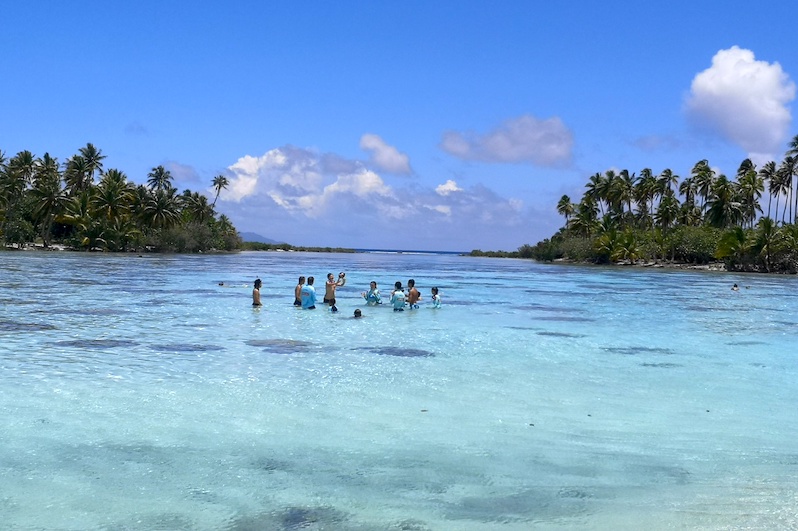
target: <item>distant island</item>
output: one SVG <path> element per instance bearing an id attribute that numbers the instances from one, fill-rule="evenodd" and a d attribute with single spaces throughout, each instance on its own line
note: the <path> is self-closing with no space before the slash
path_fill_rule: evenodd
<path id="1" fill-rule="evenodd" d="M 733 178 L 714 172 L 707 160 L 701 160 L 693 166 L 690 176 L 683 180 L 667 168 L 657 175 L 647 167 L 637 175 L 624 169 L 618 172 L 611 170 L 590 176 L 584 193 L 577 204 L 564 194 L 557 204 L 557 209 L 566 221 L 557 233 L 533 246 L 525 245 L 514 252 L 473 250 L 471 255 L 528 258 L 544 261 L 565 261 L 585 263 L 646 265 L 665 264 L 706 266 L 715 263 L 729 271 L 798 273 L 798 134 L 788 144 L 788 149 L 781 163 L 770 161 L 759 168 L 749 159 L 743 160 Z M 762 199 L 766 187 L 768 192 L 766 205 Z"/>

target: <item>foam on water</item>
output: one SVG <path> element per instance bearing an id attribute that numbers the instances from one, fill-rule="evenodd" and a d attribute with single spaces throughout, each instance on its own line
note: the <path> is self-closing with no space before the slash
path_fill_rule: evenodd
<path id="1" fill-rule="evenodd" d="M 798 325 L 798 281 L 793 277 L 747 276 L 652 270 L 541 265 L 526 261 L 469 258 L 449 255 L 256 253 L 216 256 L 113 256 L 64 253 L 1 253 L 0 258 L 0 406 L 4 428 L 0 433 L 0 521 L 9 529 L 474 529 L 694 527 L 711 528 L 789 528 L 798 525 L 798 443 L 795 437 L 798 365 L 794 348 Z M 314 275 L 320 291 L 327 272 L 347 271 L 348 283 L 338 291 L 338 312 L 298 310 L 291 305 L 296 277 Z M 365 306 L 359 295 L 375 279 L 386 295 L 395 281 L 413 277 L 423 293 L 422 309 L 402 312 Z M 252 309 L 250 291 L 256 275 L 264 280 L 262 308 Z M 432 285 L 440 287 L 444 305 L 439 311 L 426 307 Z M 363 319 L 351 318 L 355 307 L 363 309 Z"/>

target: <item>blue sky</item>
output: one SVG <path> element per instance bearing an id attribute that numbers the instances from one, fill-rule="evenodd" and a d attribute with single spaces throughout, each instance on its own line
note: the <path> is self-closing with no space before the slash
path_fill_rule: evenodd
<path id="1" fill-rule="evenodd" d="M 705 158 L 718 170 L 732 176 L 743 159 L 780 161 L 798 127 L 792 119 L 798 74 L 798 33 L 791 3 L 730 1 L 604 2 L 293 2 L 45 1 L 13 2 L 1 2 L 0 148 L 9 156 L 26 149 L 39 156 L 48 152 L 63 162 L 90 141 L 106 154 L 105 167 L 123 170 L 133 182 L 144 183 L 151 168 L 163 164 L 174 174 L 176 187 L 213 194 L 209 184 L 215 175 L 226 175 L 232 184 L 219 198 L 216 211 L 227 215 L 239 229 L 297 245 L 440 250 L 512 250 L 552 235 L 564 222 L 554 207 L 564 193 L 578 200 L 590 175 L 610 169 L 673 171 L 684 178 L 696 162 Z"/>

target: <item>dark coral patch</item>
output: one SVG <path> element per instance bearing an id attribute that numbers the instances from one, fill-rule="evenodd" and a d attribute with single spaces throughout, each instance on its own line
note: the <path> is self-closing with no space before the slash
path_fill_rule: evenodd
<path id="1" fill-rule="evenodd" d="M 55 330 L 56 326 L 44 323 L 28 323 L 6 320 L 0 320 L 0 331 L 5 332 L 23 332 L 36 331 Z"/>
<path id="2" fill-rule="evenodd" d="M 224 350 L 224 347 L 215 345 L 193 344 L 164 344 L 162 345 L 152 345 L 150 348 L 159 352 L 207 352 Z"/>
<path id="3" fill-rule="evenodd" d="M 366 349 L 379 355 L 383 355 L 399 357 L 434 357 L 435 355 L 428 351 L 420 349 L 395 347 L 379 347 L 377 348 L 368 348 Z"/>
<path id="4" fill-rule="evenodd" d="M 608 352 L 619 354 L 628 355 L 648 354 L 667 355 L 671 355 L 674 353 L 671 349 L 656 347 L 608 347 L 603 349 Z"/>
<path id="5" fill-rule="evenodd" d="M 99 339 L 92 340 L 88 339 L 83 340 L 79 340 L 59 341 L 55 342 L 56 345 L 64 347 L 72 347 L 84 349 L 98 349 L 113 348 L 132 347 L 138 344 L 136 342 L 127 340 Z"/>
<path id="6" fill-rule="evenodd" d="M 570 338 L 582 338 L 587 336 L 581 334 L 577 334 L 564 332 L 546 331 L 538 331 L 537 335 L 553 337 Z"/>
<path id="7" fill-rule="evenodd" d="M 251 340 L 245 341 L 248 345 L 261 348 L 266 352 L 287 354 L 299 352 L 304 352 L 309 350 L 315 346 L 313 343 L 301 340 L 281 339 L 267 339 L 263 340 Z"/>

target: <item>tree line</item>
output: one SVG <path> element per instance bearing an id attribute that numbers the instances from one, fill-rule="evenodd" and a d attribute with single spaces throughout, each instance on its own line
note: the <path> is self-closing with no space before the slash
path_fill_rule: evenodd
<path id="1" fill-rule="evenodd" d="M 124 172 L 114 168 L 104 169 L 105 155 L 90 142 L 63 163 L 46 153 L 39 158 L 29 151 L 22 151 L 9 158 L 0 149 L 0 239 L 5 246 L 14 245 L 20 247 L 39 239 L 45 248 L 59 242 L 76 250 L 125 251 L 196 252 L 239 249 L 241 242 L 240 236 L 230 220 L 224 215 L 216 216 L 215 205 L 221 191 L 229 185 L 228 179 L 220 174 L 211 182 L 216 194 L 211 203 L 205 195 L 186 189 L 181 193 L 174 187 L 172 174 L 162 166 L 155 167 L 148 173 L 146 184 L 134 185 Z"/>
<path id="2" fill-rule="evenodd" d="M 519 249 L 519 255 L 544 260 L 565 259 L 600 263 L 617 262 L 635 263 L 641 260 L 668 260 L 689 263 L 706 263 L 721 259 L 731 271 L 798 272 L 798 134 L 788 144 L 788 148 L 781 162 L 769 161 L 759 168 L 749 159 L 743 160 L 734 176 L 728 177 L 713 170 L 706 159 L 697 162 L 684 180 L 668 168 L 656 174 L 648 167 L 637 173 L 610 170 L 590 176 L 580 201 L 574 202 L 564 194 L 557 204 L 557 212 L 565 218 L 565 225 L 550 239 Z"/>

